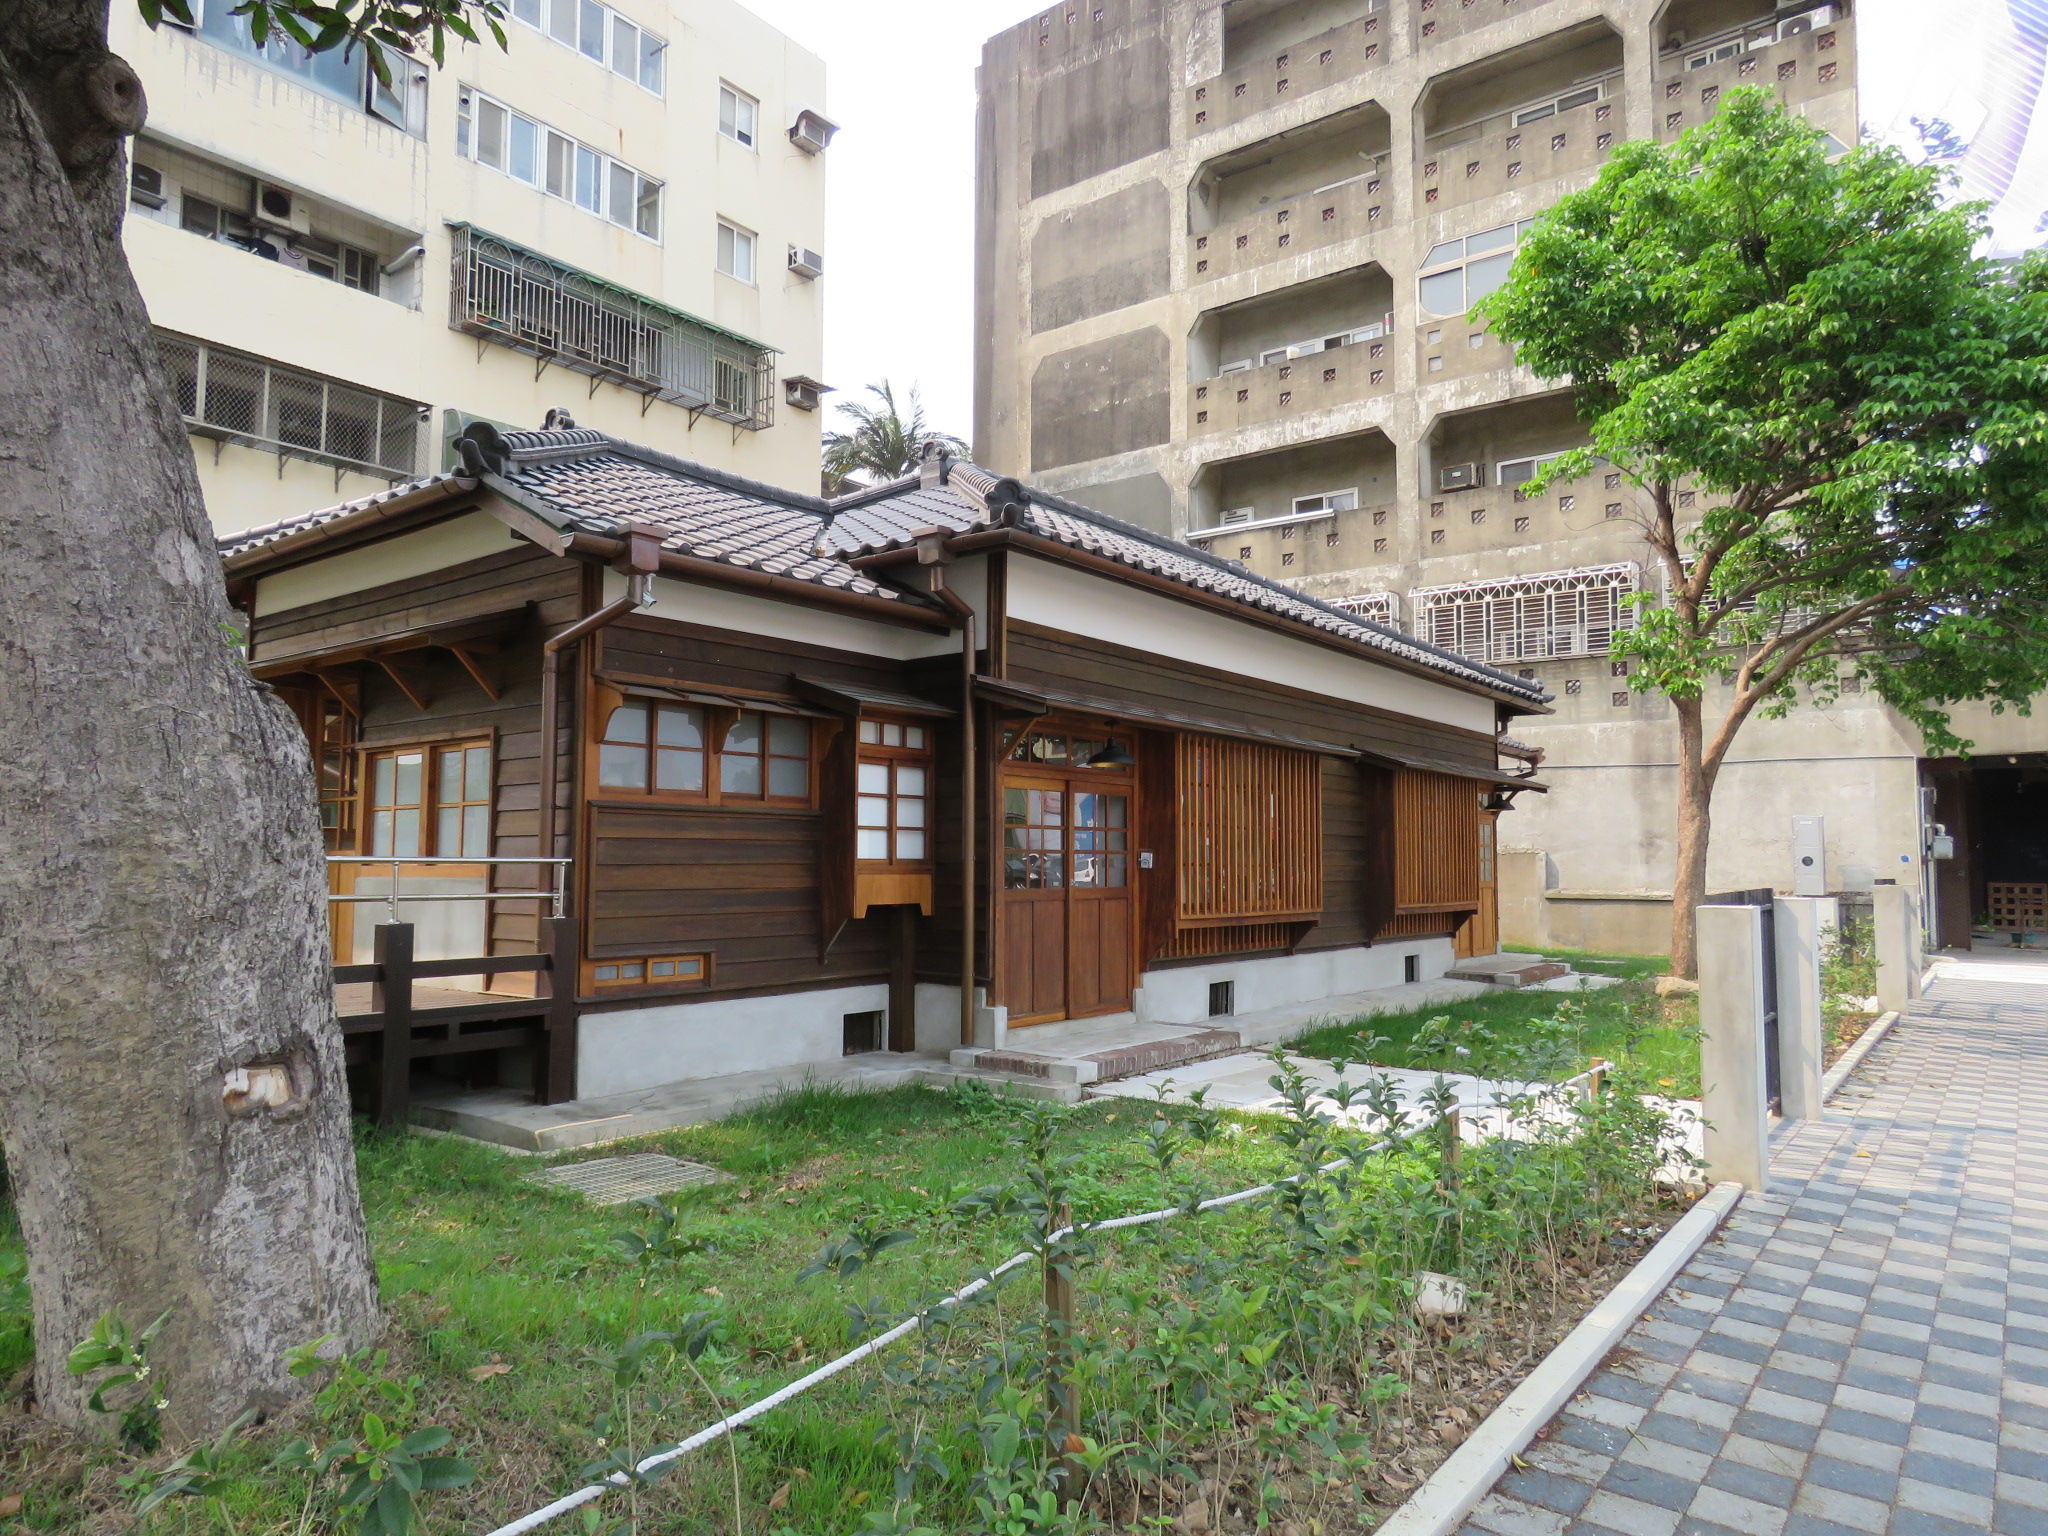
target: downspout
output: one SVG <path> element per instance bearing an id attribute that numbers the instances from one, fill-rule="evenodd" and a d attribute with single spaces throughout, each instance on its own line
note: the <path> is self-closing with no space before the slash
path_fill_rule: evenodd
<path id="1" fill-rule="evenodd" d="M 962 783 L 961 787 L 963 903 L 959 1030 L 962 1047 L 972 1047 L 976 1041 L 974 996 L 978 906 L 976 887 L 980 833 L 978 806 L 978 745 L 974 693 L 977 617 L 973 607 L 945 584 L 943 563 L 930 566 L 930 591 L 962 624 L 961 676 L 962 684 Z"/>
<path id="2" fill-rule="evenodd" d="M 627 594 L 592 612 L 543 642 L 540 707 L 542 748 L 539 781 L 538 847 L 542 858 L 554 858 L 556 845 L 560 709 L 560 667 L 563 653 L 583 639 L 632 612 L 653 604 L 652 577 L 660 562 L 660 535 L 629 527 L 624 556 L 617 564 L 628 572 Z M 540 865 L 543 896 L 557 897 L 558 865 Z"/>

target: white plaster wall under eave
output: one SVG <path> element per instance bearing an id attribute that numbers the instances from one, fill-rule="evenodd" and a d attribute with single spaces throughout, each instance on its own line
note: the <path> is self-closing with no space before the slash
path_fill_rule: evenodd
<path id="1" fill-rule="evenodd" d="M 519 537 L 488 512 L 473 511 L 422 529 L 354 548 L 259 579 L 253 612 L 261 617 L 504 553 Z"/>
<path id="2" fill-rule="evenodd" d="M 652 583 L 655 605 L 640 612 L 647 617 L 799 642 L 865 655 L 905 660 L 958 653 L 960 642 L 957 632 L 871 620 L 849 613 L 807 605 L 799 598 L 782 599 L 667 577 L 656 577 Z M 626 577 L 607 570 L 603 597 L 608 602 L 626 594 Z"/>
<path id="3" fill-rule="evenodd" d="M 1043 560 L 1026 556 L 1012 561 L 1008 574 L 1007 612 L 1013 618 L 1271 683 L 1492 736 L 1495 706 L 1490 698 L 1273 632 L 1255 624 Z"/>
<path id="4" fill-rule="evenodd" d="M 578 1025 L 578 1096 L 598 1097 L 687 1081 L 836 1060 L 842 1053 L 845 1014 L 887 1009 L 888 987 L 883 983 L 756 996 L 658 1004 L 637 1008 L 583 1014 Z"/>

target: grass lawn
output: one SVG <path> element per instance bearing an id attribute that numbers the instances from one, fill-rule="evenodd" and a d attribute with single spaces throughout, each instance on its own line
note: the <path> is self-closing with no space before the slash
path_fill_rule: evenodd
<path id="1" fill-rule="evenodd" d="M 366 1135 L 358 1148 L 363 1194 L 388 1317 L 386 1376 L 416 1380 L 410 1405 L 384 1410 L 396 1430 L 440 1424 L 478 1471 L 471 1486 L 428 1495 L 421 1530 L 482 1532 L 581 1484 L 606 1453 L 644 1454 L 801 1375 L 846 1347 L 851 1305 L 895 1315 L 929 1301 L 1020 1246 L 1021 1216 L 961 1213 L 961 1199 L 1021 1173 L 1024 1109 L 993 1096 L 909 1088 L 875 1095 L 808 1089 L 729 1120 L 545 1161 L 653 1150 L 714 1163 L 737 1177 L 669 1197 L 675 1218 L 660 1262 L 635 1265 L 612 1239 L 626 1228 L 663 1236 L 644 1208 L 598 1208 L 524 1177 L 543 1162 L 446 1137 Z M 1101 1238 L 1076 1264 L 1084 1430 L 1091 1442 L 1132 1445 L 1099 1512 L 1121 1532 L 1198 1500 L 1266 1498 L 1329 1532 L 1358 1529 L 1358 1498 L 1394 1503 L 1653 1238 L 1657 1205 L 1622 1117 L 1552 1151 L 1471 1148 L 1448 1185 L 1429 1148 L 1378 1159 L 1291 1218 L 1270 1201 Z M 630 1516 L 636 1532 L 825 1536 L 912 1529 L 892 1515 L 899 1430 L 932 1430 L 925 1522 L 934 1532 L 1080 1530 L 1083 1526 L 993 1523 L 972 1501 L 1002 1491 L 1001 1413 L 1030 1424 L 1043 1395 L 1028 1365 L 1042 1343 L 1039 1277 L 1028 1268 L 984 1305 L 842 1375 L 651 1488 L 606 1499 L 602 1521 L 570 1517 L 550 1530 L 588 1536 Z M 305 1479 L 267 1467 L 284 1440 L 354 1435 L 353 1410 L 300 1408 L 229 1450 L 230 1489 L 219 1501 L 174 1497 L 138 1523 L 118 1481 L 135 1459 L 55 1430 L 21 1408 L 29 1337 L 18 1307 L 0 1310 L 0 1366 L 16 1384 L 0 1408 L 0 1495 L 20 1494 L 20 1529 L 267 1536 L 356 1529 L 320 1514 L 304 1525 Z M 1058 1197 L 1086 1220 L 1262 1182 L 1321 1152 L 1241 1117 L 1108 1099 L 1055 1114 Z M 1472 1277 L 1475 1312 L 1461 1329 L 1418 1328 L 1403 1301 L 1417 1271 L 1438 1266 Z M 848 1280 L 797 1277 L 822 1246 L 861 1229 L 914 1235 Z M 717 1339 L 697 1361 L 656 1348 L 645 1373 L 621 1388 L 621 1343 L 648 1329 L 686 1331 L 711 1319 Z M 0 1303 L 19 1238 L 0 1204 Z M 1165 1173 L 1157 1160 L 1161 1123 L 1174 1143 Z"/>
<path id="2" fill-rule="evenodd" d="M 1308 1057 L 1368 1060 L 1389 1067 L 1450 1070 L 1504 1078 L 1559 1078 L 1580 1071 L 1593 1056 L 1635 1068 L 1648 1090 L 1693 1099 L 1700 1093 L 1696 998 L 1658 999 L 1651 983 L 1668 968 L 1664 957 L 1596 954 L 1547 950 L 1546 956 L 1568 961 L 1580 972 L 1624 977 L 1622 985 L 1576 994 L 1531 990 L 1504 990 L 1398 1013 L 1318 1024 L 1290 1043 L 1290 1049 Z M 1367 1051 L 1363 1043 L 1376 1036 L 1384 1041 Z M 1434 1026 L 1438 1018 L 1450 1021 L 1447 1030 Z"/>

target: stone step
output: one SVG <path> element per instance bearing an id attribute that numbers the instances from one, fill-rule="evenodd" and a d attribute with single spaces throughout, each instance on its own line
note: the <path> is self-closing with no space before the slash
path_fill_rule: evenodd
<path id="1" fill-rule="evenodd" d="M 1081 1102 L 1083 1095 L 1081 1084 L 953 1065 L 931 1065 L 918 1070 L 916 1080 L 932 1087 L 946 1089 L 970 1082 L 1017 1096 L 1070 1104 Z"/>
<path id="2" fill-rule="evenodd" d="M 1239 1031 L 1217 1027 L 1186 1026 L 1142 1031 L 1148 1038 L 1103 1045 L 1098 1035 L 1095 1050 L 1079 1044 L 1066 1049 L 1032 1050 L 1016 1044 L 995 1048 L 961 1048 L 950 1053 L 954 1067 L 981 1070 L 1050 1083 L 1084 1085 L 1152 1071 L 1182 1063 L 1203 1060 L 1241 1050 L 1244 1041 Z"/>
<path id="3" fill-rule="evenodd" d="M 1569 964 L 1534 955 L 1502 953 L 1459 960 L 1445 972 L 1446 977 L 1458 980 L 1476 981 L 1507 988 L 1518 988 L 1570 974 Z"/>

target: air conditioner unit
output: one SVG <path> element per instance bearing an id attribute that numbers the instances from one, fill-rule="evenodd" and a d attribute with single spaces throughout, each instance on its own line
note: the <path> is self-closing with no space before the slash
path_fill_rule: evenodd
<path id="1" fill-rule="evenodd" d="M 1822 6 L 1796 15 L 1788 16 L 1779 23 L 1776 34 L 1779 41 L 1809 32 L 1818 27 L 1830 24 L 1836 19 L 1832 6 Z"/>
<path id="2" fill-rule="evenodd" d="M 130 198 L 132 202 L 152 210 L 166 207 L 168 197 L 162 172 L 156 168 L 136 162 L 131 163 Z"/>
<path id="3" fill-rule="evenodd" d="M 1218 526 L 1246 523 L 1252 521 L 1255 515 L 1255 507 L 1246 506 L 1223 511 L 1218 515 Z"/>
<path id="4" fill-rule="evenodd" d="M 791 142 L 806 154 L 815 155 L 822 153 L 838 130 L 836 125 L 815 111 L 806 109 L 799 112 L 795 122 L 787 132 Z"/>
<path id="5" fill-rule="evenodd" d="M 1474 488 L 1485 484 L 1485 466 L 1477 462 L 1443 466 L 1438 472 L 1437 483 L 1440 490 L 1452 490 Z"/>
<path id="6" fill-rule="evenodd" d="M 827 392 L 829 387 L 814 379 L 800 375 L 793 375 L 784 379 L 786 404 L 794 408 L 812 412 L 819 408 L 822 393 Z"/>
<path id="7" fill-rule="evenodd" d="M 788 249 L 787 266 L 790 271 L 807 279 L 816 279 L 822 275 L 822 256 L 817 252 L 791 245 Z"/>
<path id="8" fill-rule="evenodd" d="M 1320 339 L 1291 345 L 1286 349 L 1286 354 L 1290 359 L 1306 357 L 1318 354 L 1324 350 L 1325 343 Z"/>
<path id="9" fill-rule="evenodd" d="M 311 209 L 305 200 L 289 189 L 259 180 L 255 186 L 252 210 L 252 216 L 258 223 L 275 228 L 300 233 L 311 233 Z"/>

